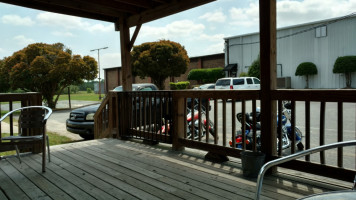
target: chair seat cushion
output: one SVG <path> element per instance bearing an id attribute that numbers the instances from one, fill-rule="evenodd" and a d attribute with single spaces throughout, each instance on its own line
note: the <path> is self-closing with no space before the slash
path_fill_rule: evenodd
<path id="1" fill-rule="evenodd" d="M 10 136 L 1 138 L 1 140 L 17 141 L 27 141 L 36 140 L 40 140 L 44 137 L 41 135 L 37 135 L 33 136 Z"/>

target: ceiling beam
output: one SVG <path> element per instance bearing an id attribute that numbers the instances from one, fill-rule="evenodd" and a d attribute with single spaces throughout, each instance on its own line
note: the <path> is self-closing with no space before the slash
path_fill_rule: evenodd
<path id="1" fill-rule="evenodd" d="M 63 14 L 80 17 L 92 19 L 105 21 L 110 22 L 114 22 L 118 20 L 118 18 L 117 17 L 107 16 L 109 15 L 94 14 L 88 11 L 85 11 L 69 8 L 56 5 L 52 5 L 45 3 L 32 1 L 16 0 L 0 0 L 1 2 L 10 4 L 29 8 L 33 9 L 42 10 L 44 11 L 56 13 Z"/>
<path id="2" fill-rule="evenodd" d="M 130 27 L 136 26 L 138 22 L 138 21 L 143 24 L 144 23 L 148 22 L 164 17 L 184 11 L 192 8 L 211 2 L 216 0 L 175 0 L 171 2 L 140 13 L 140 14 L 133 15 L 127 18 L 127 25 Z"/>

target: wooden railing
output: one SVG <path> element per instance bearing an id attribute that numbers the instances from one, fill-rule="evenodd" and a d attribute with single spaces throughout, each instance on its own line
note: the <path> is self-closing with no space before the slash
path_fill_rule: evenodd
<path id="1" fill-rule="evenodd" d="M 172 143 L 173 149 L 181 149 L 185 147 L 198 149 L 225 156 L 240 157 L 240 153 L 246 150 L 246 137 L 242 138 L 242 148 L 237 148 L 234 139 L 238 130 L 244 132 L 245 127 L 236 120 L 236 113 L 253 113 L 253 120 L 256 121 L 256 109 L 260 104 L 260 90 L 230 91 L 207 90 L 203 91 L 191 90 L 179 91 L 135 92 L 117 92 L 117 113 L 109 114 L 109 118 L 117 116 L 117 120 L 113 118 L 113 127 L 118 127 L 118 137 L 123 138 L 135 138 L 157 142 Z M 345 119 L 351 124 L 356 122 L 355 111 L 353 113 L 345 109 L 356 109 L 356 96 L 354 90 L 276 90 L 271 92 L 271 99 L 277 103 L 278 112 L 282 113 L 282 101 L 290 101 L 292 105 L 291 114 L 292 134 L 296 125 L 302 130 L 305 149 L 308 149 L 325 144 L 355 139 L 355 130 L 345 130 L 343 126 Z M 339 148 L 336 153 L 332 152 L 321 152 L 319 158 L 307 156 L 305 158 L 286 163 L 280 166 L 334 178 L 351 181 L 356 171 L 355 149 L 347 149 L 346 154 L 344 148 Z M 269 152 L 265 148 L 272 148 L 272 159 L 278 158 L 284 155 L 297 152 L 294 140 L 288 153 L 280 147 L 277 153 L 277 137 L 271 139 L 275 145 L 262 146 L 262 151 Z M 196 119 L 193 118 L 191 123 L 187 122 L 188 106 L 195 109 L 198 114 Z M 335 133 L 326 133 L 326 127 L 330 121 L 335 122 Z M 326 115 L 329 104 L 337 108 Z M 269 137 L 269 133 L 261 133 L 261 141 Z M 209 125 L 213 127 L 215 135 L 208 133 Z M 204 103 L 206 99 L 210 99 L 211 110 L 207 109 L 209 105 Z M 256 131 L 253 127 L 252 137 L 256 139 Z M 196 137 L 190 137 L 189 133 L 197 132 Z M 251 150 L 257 151 L 255 142 Z M 214 124 L 203 123 L 205 120 Z M 189 102 L 192 98 L 198 100 Z M 325 116 L 331 118 L 326 121 Z M 242 118 L 243 125 L 246 118 Z"/>
<path id="2" fill-rule="evenodd" d="M 117 93 L 113 92 L 109 92 L 104 98 L 101 104 L 96 112 L 94 116 L 94 137 L 95 139 L 116 137 L 118 130 L 118 102 Z"/>
<path id="3" fill-rule="evenodd" d="M 22 93 L 16 94 L 0 93 L 0 115 L 1 117 L 1 113 L 5 113 L 9 111 L 11 111 L 20 107 L 42 105 L 42 97 L 40 93 Z M 2 137 L 3 133 L 9 133 L 11 136 L 14 135 L 14 116 L 10 114 L 8 123 L 8 130 L 4 132 L 4 129 L 2 126 L 6 125 L 1 123 L 0 124 L 0 138 Z M 13 145 L 8 143 L 9 142 L 3 142 L 0 140 L 0 152 L 5 151 L 13 150 L 14 149 Z M 39 147 L 33 150 L 37 152 L 40 151 L 40 145 Z"/>

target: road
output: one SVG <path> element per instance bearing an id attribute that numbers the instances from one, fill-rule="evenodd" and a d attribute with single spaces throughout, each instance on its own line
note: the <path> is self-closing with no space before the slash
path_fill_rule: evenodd
<path id="1" fill-rule="evenodd" d="M 344 103 L 343 110 L 343 128 L 344 130 L 343 141 L 356 140 L 356 128 L 355 124 L 356 116 L 356 103 Z M 325 144 L 337 142 L 337 103 L 326 103 L 325 130 Z M 311 102 L 311 110 L 310 114 L 311 120 L 311 148 L 319 146 L 320 114 L 320 103 L 316 102 Z M 344 150 L 344 164 L 346 168 L 356 169 L 356 155 L 356 147 L 346 147 Z M 296 102 L 296 126 L 305 134 L 305 111 L 304 102 Z M 226 102 L 226 113 L 227 145 L 232 136 L 232 115 L 231 102 Z M 218 122 L 219 144 L 222 145 L 222 101 L 218 101 Z M 328 150 L 326 153 L 326 164 L 331 165 L 337 165 L 337 150 Z M 212 108 L 209 114 L 209 119 L 214 120 L 214 101 L 211 101 Z M 252 112 L 252 101 L 246 101 L 246 112 Z M 319 162 L 319 154 L 314 154 L 310 157 L 312 161 Z M 236 113 L 241 112 L 241 102 L 236 102 Z M 236 119 L 236 130 L 241 130 L 241 125 Z M 305 137 L 302 138 L 303 144 L 305 144 Z M 259 106 L 259 102 L 257 102 L 257 106 Z"/>

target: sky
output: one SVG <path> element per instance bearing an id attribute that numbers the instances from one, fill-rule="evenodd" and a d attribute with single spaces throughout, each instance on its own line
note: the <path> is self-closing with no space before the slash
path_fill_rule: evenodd
<path id="1" fill-rule="evenodd" d="M 0 59 L 10 56 L 30 44 L 39 42 L 51 44 L 59 42 L 72 50 L 73 54 L 88 55 L 98 60 L 98 52 L 89 50 L 107 47 L 107 49 L 100 50 L 100 57 L 101 79 L 103 75 L 102 69 L 121 66 L 119 31 L 115 31 L 114 24 L 100 21 L 52 13 L 0 3 Z M 217 0 L 217 1 L 173 15 L 147 23 L 143 24 L 134 45 L 156 41 L 163 39 L 177 42 L 184 46 L 188 53 L 189 57 L 201 56 L 224 52 L 224 38 L 243 34 L 259 32 L 259 15 L 258 0 Z M 277 0 L 277 28 L 344 16 L 356 12 L 356 0 Z M 135 31 L 131 28 L 130 33 Z"/>

